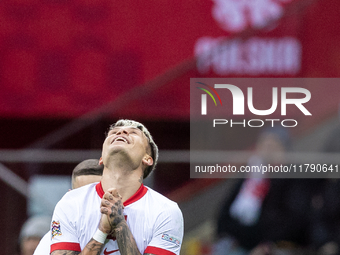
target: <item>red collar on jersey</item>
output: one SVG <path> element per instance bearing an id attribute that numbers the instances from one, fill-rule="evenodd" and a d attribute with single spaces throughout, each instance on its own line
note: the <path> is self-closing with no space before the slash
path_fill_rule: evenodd
<path id="1" fill-rule="evenodd" d="M 147 189 L 142 183 L 140 187 L 137 191 L 137 192 L 124 202 L 123 205 L 126 206 L 131 204 L 137 201 L 143 197 L 146 193 L 148 189 Z M 100 182 L 95 186 L 96 188 L 97 194 L 98 194 L 101 199 L 105 193 L 102 187 L 101 182 Z"/>

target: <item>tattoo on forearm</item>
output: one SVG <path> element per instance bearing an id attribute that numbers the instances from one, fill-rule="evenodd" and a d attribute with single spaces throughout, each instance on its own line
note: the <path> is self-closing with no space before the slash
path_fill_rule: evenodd
<path id="1" fill-rule="evenodd" d="M 124 222 L 117 227 L 115 232 L 116 234 L 117 241 L 121 255 L 142 255 L 139 251 L 134 238 L 126 222 Z"/>
<path id="2" fill-rule="evenodd" d="M 94 254 L 98 255 L 100 254 L 102 249 L 104 245 L 100 243 L 99 243 L 92 238 L 91 239 L 87 244 L 84 249 L 85 252 L 85 250 L 87 251 L 92 253 L 90 254 Z M 93 253 L 94 252 L 96 253 Z"/>

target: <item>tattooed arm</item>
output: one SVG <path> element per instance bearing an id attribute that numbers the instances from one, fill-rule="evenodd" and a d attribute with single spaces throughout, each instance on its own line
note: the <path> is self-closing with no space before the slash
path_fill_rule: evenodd
<path id="1" fill-rule="evenodd" d="M 141 254 L 138 249 L 137 245 L 133 236 L 125 220 L 116 226 L 115 232 L 116 238 L 120 252 L 123 255 L 141 255 Z"/>
<path id="2" fill-rule="evenodd" d="M 118 225 L 115 230 L 117 243 L 118 243 L 120 253 L 125 255 L 138 255 L 142 254 L 139 251 L 134 238 L 125 220 L 123 223 Z M 153 255 L 155 254 L 145 253 L 142 255 Z"/>
<path id="3" fill-rule="evenodd" d="M 99 255 L 104 245 L 104 244 L 98 242 L 92 238 L 85 247 L 83 251 L 82 252 L 66 250 L 56 250 L 51 253 L 51 255 L 91 255 Z"/>
<path id="4" fill-rule="evenodd" d="M 119 249 L 120 255 L 142 255 L 139 251 L 135 240 L 125 220 L 123 212 L 124 208 L 121 198 L 117 190 L 113 188 L 108 190 L 104 195 L 102 199 L 101 206 L 101 213 L 103 214 L 99 225 L 99 229 L 105 233 L 113 233 L 116 237 L 117 242 Z"/>

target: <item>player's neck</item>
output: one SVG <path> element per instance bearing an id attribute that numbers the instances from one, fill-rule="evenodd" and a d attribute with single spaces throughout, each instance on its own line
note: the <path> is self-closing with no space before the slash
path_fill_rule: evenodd
<path id="1" fill-rule="evenodd" d="M 132 171 L 118 171 L 120 170 L 113 171 L 109 169 L 105 168 L 104 169 L 103 175 L 101 181 L 104 192 L 105 192 L 110 188 L 115 188 L 119 191 L 118 192 L 122 197 L 122 201 L 124 202 L 137 192 L 136 191 L 140 188 L 142 181 L 143 180 L 141 171 L 136 170 Z"/>

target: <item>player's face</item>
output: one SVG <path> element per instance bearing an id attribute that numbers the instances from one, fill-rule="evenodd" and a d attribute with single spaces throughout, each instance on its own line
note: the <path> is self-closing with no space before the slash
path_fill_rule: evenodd
<path id="1" fill-rule="evenodd" d="M 103 151 L 102 156 L 105 167 L 109 161 L 110 157 L 117 154 L 122 155 L 132 163 L 134 167 L 136 167 L 142 163 L 142 159 L 147 155 L 148 141 L 146 137 L 143 132 L 139 129 L 131 126 L 124 126 L 120 127 L 115 127 L 109 131 L 108 135 L 104 142 L 103 147 Z"/>

